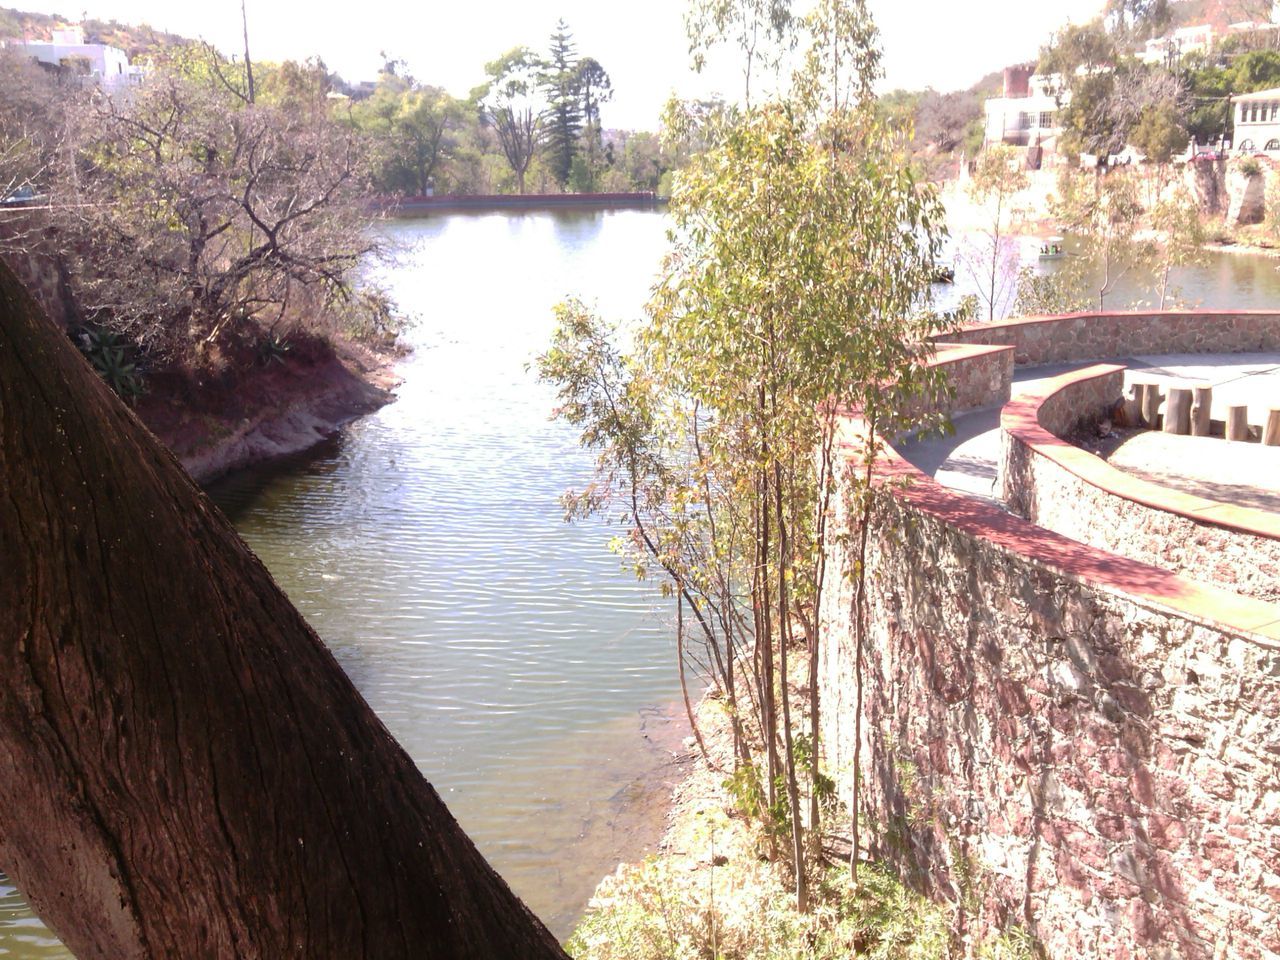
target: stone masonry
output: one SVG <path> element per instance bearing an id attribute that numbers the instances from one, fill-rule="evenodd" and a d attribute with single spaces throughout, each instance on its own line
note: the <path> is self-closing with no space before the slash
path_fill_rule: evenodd
<path id="1" fill-rule="evenodd" d="M 1062 536 L 985 502 L 946 490 L 888 449 L 881 464 L 867 557 L 868 635 L 863 645 L 861 744 L 864 819 L 872 853 L 936 896 L 953 901 L 966 932 L 1023 925 L 1053 958 L 1095 957 L 1280 960 L 1280 606 Z M 1151 353 L 1280 350 L 1280 314 L 1197 313 L 1129 316 L 1096 314 L 985 325 L 947 336 L 946 343 L 1009 345 L 1018 363 L 1046 363 Z M 824 754 L 843 800 L 851 801 L 857 706 L 852 538 L 845 488 L 838 499 L 823 599 L 824 642 L 820 651 Z M 944 351 L 938 360 L 952 365 L 954 411 L 1000 401 L 1003 356 Z M 1063 511 L 1090 512 L 1078 491 L 1063 492 Z M 1050 404 L 1046 427 L 1068 415 Z"/>

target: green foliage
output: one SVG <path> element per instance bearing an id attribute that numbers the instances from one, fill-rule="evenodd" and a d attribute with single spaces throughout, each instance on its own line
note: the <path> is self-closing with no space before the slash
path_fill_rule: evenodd
<path id="1" fill-rule="evenodd" d="M 1253 178 L 1261 175 L 1262 169 L 1257 159 L 1253 157 L 1247 157 L 1239 162 L 1237 169 L 1242 175 L 1248 178 Z"/>
<path id="2" fill-rule="evenodd" d="M 1128 138 L 1131 144 L 1153 162 L 1162 164 L 1167 163 L 1176 155 L 1180 154 L 1186 149 L 1189 139 L 1184 112 L 1171 102 L 1164 102 L 1144 107 Z"/>
<path id="3" fill-rule="evenodd" d="M 1232 93 L 1248 93 L 1280 86 L 1280 50 L 1253 50 L 1234 58 L 1226 72 L 1227 84 Z"/>
<path id="4" fill-rule="evenodd" d="M 269 366 L 274 363 L 283 364 L 287 355 L 292 348 L 292 344 L 284 337 L 272 334 L 260 339 L 258 347 L 259 362 L 264 366 Z"/>
<path id="5" fill-rule="evenodd" d="M 1170 294 L 1169 279 L 1173 266 L 1202 263 L 1208 258 L 1203 246 L 1208 238 L 1196 199 L 1184 185 L 1156 204 L 1151 213 L 1151 226 L 1163 236 L 1156 258 L 1156 264 L 1159 295 L 1158 308 L 1164 309 Z"/>
<path id="6" fill-rule="evenodd" d="M 1076 291 L 1061 296 L 1069 300 L 1085 290 L 1091 291 L 1099 310 L 1105 309 L 1105 301 L 1121 278 L 1133 271 L 1140 271 L 1155 264 L 1157 248 L 1154 242 L 1140 233 L 1144 211 L 1139 199 L 1139 184 L 1136 176 L 1120 169 L 1101 175 L 1089 172 L 1073 172 L 1064 168 L 1059 180 L 1058 195 L 1053 204 L 1053 211 L 1058 220 L 1081 240 L 1079 248 L 1054 278 L 1059 285 L 1078 284 Z"/>
<path id="7" fill-rule="evenodd" d="M 929 308 L 929 287 L 944 230 L 942 206 L 898 158 L 895 135 L 876 114 L 871 90 L 878 63 L 873 27 L 862 0 L 824 0 L 811 19 L 784 21 L 798 34 L 776 38 L 785 47 L 810 42 L 787 98 L 735 110 L 699 103 L 669 109 L 667 129 L 673 140 L 706 144 L 680 174 L 672 200 L 671 251 L 629 355 L 616 345 L 607 328 L 576 302 L 561 307 L 554 342 L 539 362 L 541 377 L 559 389 L 559 416 L 582 429 L 582 442 L 598 451 L 596 480 L 567 501 L 570 515 L 624 510 L 626 557 L 643 576 L 655 571 L 693 625 L 681 648 L 698 647 L 688 661 L 727 696 L 743 773 L 737 792 L 779 839 L 789 829 L 800 909 L 806 905 L 805 815 L 800 806 L 802 779 L 813 797 L 808 819 L 816 819 L 823 783 L 805 759 L 815 751 L 791 717 L 785 691 L 798 622 L 816 643 L 827 518 L 836 484 L 836 408 L 855 407 L 886 433 L 924 425 L 919 398 L 946 390 L 941 374 L 930 366 L 929 336 L 944 324 Z M 772 31 L 774 8 L 721 6 L 702 10 L 736 32 L 742 16 L 762 18 L 755 26 Z M 864 452 L 874 460 L 876 440 Z"/>
<path id="8" fill-rule="evenodd" d="M 384 69 L 372 96 L 351 106 L 349 119 L 373 144 L 373 176 L 377 186 L 382 192 L 423 195 L 436 187 L 439 192 L 466 191 L 465 179 L 452 166 L 459 151 L 468 114 L 463 104 L 439 88 L 419 86 L 412 79 Z"/>
<path id="9" fill-rule="evenodd" d="M 652 860 L 623 870 L 600 886 L 587 914 L 565 947 L 576 960 L 847 960 L 854 956 L 871 960 L 943 960 L 956 955 L 947 909 L 913 892 L 884 867 L 864 865 L 856 892 L 843 869 L 829 867 L 816 879 L 813 910 L 806 915 L 796 911 L 787 892 L 766 863 L 732 861 L 698 874 L 679 872 L 663 860 Z M 1036 955 L 1036 942 L 1018 927 L 1007 934 L 986 938 L 976 946 L 976 956 L 990 960 L 1032 960 Z"/>
<path id="10" fill-rule="evenodd" d="M 546 102 L 545 125 L 546 129 L 545 146 L 552 175 L 563 190 L 568 184 L 574 159 L 577 155 L 583 120 L 578 57 L 568 25 L 560 19 L 551 37 L 548 55 L 541 65 L 538 81 Z"/>
<path id="11" fill-rule="evenodd" d="M 1231 57 L 1218 51 L 1208 57 L 1198 56 L 1185 58 L 1182 66 L 1186 84 L 1195 101 L 1187 122 L 1188 132 L 1200 143 L 1211 143 L 1229 134 L 1233 121 L 1229 96 L 1280 86 L 1280 50 L 1250 50 Z"/>
<path id="12" fill-rule="evenodd" d="M 134 348 L 116 333 L 103 328 L 87 327 L 82 330 L 76 340 L 77 345 L 99 375 L 118 396 L 131 403 L 146 393 L 145 381 L 135 362 L 128 359 Z"/>

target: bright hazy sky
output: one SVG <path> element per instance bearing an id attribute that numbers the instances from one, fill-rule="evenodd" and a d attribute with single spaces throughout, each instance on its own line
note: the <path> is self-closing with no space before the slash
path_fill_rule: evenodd
<path id="1" fill-rule="evenodd" d="M 347 80 L 374 79 L 383 52 L 406 61 L 415 77 L 463 96 L 484 80 L 483 64 L 517 44 L 543 49 L 558 17 L 566 18 L 581 54 L 594 56 L 612 77 L 616 96 L 601 112 L 605 127 L 655 129 L 660 108 L 673 87 L 686 96 L 720 92 L 733 99 L 741 93 L 735 73 L 720 73 L 711 81 L 690 79 L 683 20 L 688 0 L 645 0 L 627 4 L 597 0 L 434 0 L 413 3 L 373 0 L 327 4 L 277 0 L 248 0 L 251 52 L 256 60 L 300 59 L 316 53 Z M 1078 23 L 1096 15 L 1104 0 L 869 0 L 885 46 L 886 88 L 932 86 L 942 91 L 966 87 L 991 70 L 1034 56 L 1051 31 L 1070 19 Z M 150 25 L 184 35 L 203 37 L 229 53 L 240 48 L 240 0 L 66 0 L 6 0 L 21 9 Z"/>

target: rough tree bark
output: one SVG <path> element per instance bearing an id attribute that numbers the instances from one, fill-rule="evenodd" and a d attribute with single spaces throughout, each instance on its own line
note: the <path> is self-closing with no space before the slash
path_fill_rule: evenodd
<path id="1" fill-rule="evenodd" d="M 79 958 L 563 958 L 553 938 L 489 866 L 270 575 L 169 454 L 95 375 L 4 266 L 0 264 L 0 664 L 0 868 L 11 874 L 44 919 Z"/>

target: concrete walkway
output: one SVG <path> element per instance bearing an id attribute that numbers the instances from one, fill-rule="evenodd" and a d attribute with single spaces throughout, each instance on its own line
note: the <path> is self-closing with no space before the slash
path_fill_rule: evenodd
<path id="1" fill-rule="evenodd" d="M 1013 397 L 1040 389 L 1044 380 L 1103 361 L 1126 365 L 1126 390 L 1131 380 L 1207 384 L 1214 386 L 1212 418 L 1225 419 L 1225 405 L 1243 403 L 1249 406 L 1249 422 L 1254 425 L 1265 423 L 1268 409 L 1280 406 L 1280 354 L 1246 354 L 1145 356 L 1014 369 Z M 969 495 L 1000 502 L 996 484 L 1000 452 L 999 405 L 963 413 L 953 419 L 954 435 L 903 442 L 897 450 L 909 461 L 943 485 Z M 1178 454 L 1165 446 L 1164 463 L 1152 465 L 1166 481 L 1177 472 Z M 1231 444 L 1241 448 L 1222 458 L 1225 464 L 1244 456 L 1270 454 L 1269 449 Z M 1224 479 L 1212 476 L 1212 464 L 1209 476 L 1198 476 L 1196 481 L 1210 483 Z M 1114 463 L 1120 469 L 1130 469 L 1128 459 Z M 1266 455 L 1267 464 L 1275 461 Z M 1183 438 L 1169 438 L 1174 443 Z"/>

